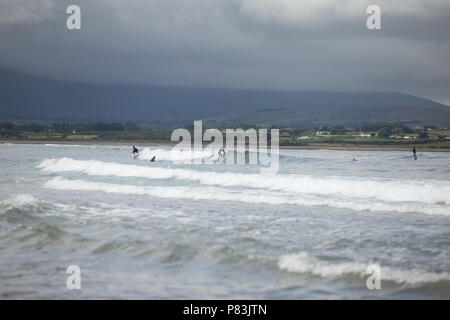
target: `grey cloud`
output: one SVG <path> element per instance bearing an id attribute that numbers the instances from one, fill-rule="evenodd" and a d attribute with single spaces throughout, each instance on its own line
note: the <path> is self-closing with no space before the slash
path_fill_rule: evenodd
<path id="1" fill-rule="evenodd" d="M 446 1 L 405 1 L 401 2 L 381 1 L 383 31 L 370 31 L 365 28 L 366 11 L 360 12 L 366 3 L 354 0 L 340 1 L 322 1 L 323 6 L 314 7 L 316 1 L 276 0 L 126 0 L 68 1 L 49 1 L 52 10 L 32 9 L 42 14 L 31 24 L 0 24 L 0 41 L 5 44 L 0 52 L 0 66 L 7 67 L 50 77 L 88 81 L 126 82 L 175 85 L 268 88 L 304 90 L 314 89 L 335 90 L 382 90 L 406 92 L 450 103 L 450 68 L 447 63 L 450 53 L 450 38 L 448 32 L 450 24 L 450 3 Z M 82 31 L 65 30 L 66 6 L 75 3 L 81 6 L 82 12 Z M 336 3 L 344 4 L 340 10 Z M 275 9 L 269 4 L 276 4 Z"/>
<path id="2" fill-rule="evenodd" d="M 35 0 L 31 1 L 23 0 L 15 0 L 13 1 L 5 0 L 0 3 L 0 25 L 19 25 L 23 24 L 28 25 L 36 23 L 54 17 L 56 4 L 54 0 Z"/>

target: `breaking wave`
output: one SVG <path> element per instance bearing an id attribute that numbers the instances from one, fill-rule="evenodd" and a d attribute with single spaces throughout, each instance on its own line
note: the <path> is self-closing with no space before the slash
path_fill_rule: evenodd
<path id="1" fill-rule="evenodd" d="M 0 201 L 0 219 L 7 221 L 11 223 L 18 223 L 31 222 L 36 221 L 40 219 L 40 214 L 50 211 L 53 207 L 51 203 L 41 200 L 37 199 L 30 195 L 24 194 L 18 194 L 10 198 Z"/>
<path id="2" fill-rule="evenodd" d="M 179 150 L 157 149 L 153 149 L 145 148 L 141 151 L 140 151 L 138 159 L 143 160 L 150 160 L 155 156 L 158 161 L 173 161 L 175 162 L 180 161 L 180 162 L 193 160 L 200 159 L 211 159 L 217 156 L 217 152 L 213 150 L 209 150 L 205 149 L 202 153 L 197 153 L 186 150 L 186 151 Z"/>
<path id="3" fill-rule="evenodd" d="M 24 194 L 19 194 L 15 196 L 1 201 L 0 202 L 0 207 L 4 210 L 19 209 L 17 210 L 29 209 L 34 208 L 43 203 L 39 200 L 30 195 Z"/>
<path id="4" fill-rule="evenodd" d="M 363 210 L 374 211 L 417 212 L 425 214 L 448 215 L 448 209 L 439 205 L 422 204 L 414 203 L 393 203 L 366 201 L 368 200 L 326 198 L 315 195 L 304 195 L 300 197 L 295 194 L 280 193 L 271 191 L 251 190 L 242 191 L 216 187 L 195 187 L 191 186 L 175 187 L 158 187 L 138 186 L 108 183 L 94 182 L 79 180 L 71 180 L 59 177 L 56 177 L 45 183 L 43 187 L 59 190 L 87 191 L 135 195 L 144 195 L 162 198 L 171 198 L 200 200 L 235 201 L 254 204 L 289 205 L 312 206 L 327 206 L 336 208 L 363 211 Z"/>
<path id="5" fill-rule="evenodd" d="M 370 274 L 366 273 L 368 264 L 353 262 L 348 262 L 334 263 L 318 259 L 305 252 L 301 252 L 297 254 L 284 255 L 279 258 L 278 265 L 281 270 L 294 273 L 309 274 L 326 278 L 336 278 L 347 275 L 355 275 L 366 279 Z M 437 273 L 414 269 L 410 270 L 396 268 L 380 265 L 381 280 L 412 285 L 423 283 L 443 281 L 450 281 L 450 274 L 446 273 Z"/>
<path id="6" fill-rule="evenodd" d="M 324 177 L 304 175 L 269 175 L 257 174 L 225 173 L 206 171 L 198 171 L 186 169 L 179 169 L 130 165 L 90 160 L 84 161 L 67 158 L 59 159 L 46 159 L 37 166 L 44 171 L 57 173 L 62 172 L 75 172 L 98 176 L 135 177 L 151 179 L 178 179 L 194 181 L 204 185 L 227 187 L 241 187 L 293 193 L 304 196 L 305 195 L 330 196 L 345 199 L 361 199 L 375 200 L 394 203 L 401 203 L 412 202 L 416 204 L 424 204 L 437 205 L 450 216 L 450 182 L 441 180 L 417 180 L 345 177 L 334 176 L 330 177 Z"/>

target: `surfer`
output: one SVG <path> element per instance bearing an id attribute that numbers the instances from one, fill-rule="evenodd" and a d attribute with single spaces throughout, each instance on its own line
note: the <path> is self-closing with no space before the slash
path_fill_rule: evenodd
<path id="1" fill-rule="evenodd" d="M 416 147 L 416 145 L 414 145 L 413 148 L 413 154 L 414 160 L 417 160 Z"/>
<path id="2" fill-rule="evenodd" d="M 149 161 L 151 162 L 155 162 L 156 156 L 153 156 L 151 160 Z"/>
<path id="3" fill-rule="evenodd" d="M 225 159 L 226 155 L 226 151 L 222 148 L 221 148 L 218 153 L 219 157 L 218 156 L 218 161 L 223 160 Z"/>
<path id="4" fill-rule="evenodd" d="M 353 157 L 352 162 L 357 162 L 358 161 L 355 157 L 354 159 Z"/>
<path id="5" fill-rule="evenodd" d="M 132 150 L 133 156 L 137 157 L 135 156 L 138 156 L 139 152 L 137 148 L 135 147 L 137 146 L 133 146 L 133 152 Z"/>

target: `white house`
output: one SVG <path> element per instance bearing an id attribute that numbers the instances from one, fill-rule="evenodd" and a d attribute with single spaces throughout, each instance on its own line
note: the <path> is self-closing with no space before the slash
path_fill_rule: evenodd
<path id="1" fill-rule="evenodd" d="M 363 137 L 370 137 L 372 136 L 368 133 L 361 132 L 361 134 L 360 132 L 358 136 Z"/>

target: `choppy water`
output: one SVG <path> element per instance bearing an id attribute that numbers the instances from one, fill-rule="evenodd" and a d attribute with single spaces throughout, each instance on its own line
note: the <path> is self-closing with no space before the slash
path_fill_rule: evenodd
<path id="1" fill-rule="evenodd" d="M 10 145 L 2 144 L 0 151 L 0 298 L 151 298 L 281 299 L 387 298 L 450 299 L 450 153 L 420 153 L 416 162 L 409 153 L 401 152 L 302 150 L 280 150 L 280 173 L 273 176 L 259 174 L 258 167 L 249 165 L 202 164 L 182 165 L 170 162 L 170 148 L 144 148 L 140 159 L 132 160 L 129 147 L 106 146 Z M 82 290 L 66 289 L 66 268 L 70 265 L 79 265 L 82 273 Z M 381 290 L 367 290 L 367 266 L 376 263 L 381 267 Z M 158 162 L 148 161 L 155 154 Z"/>

